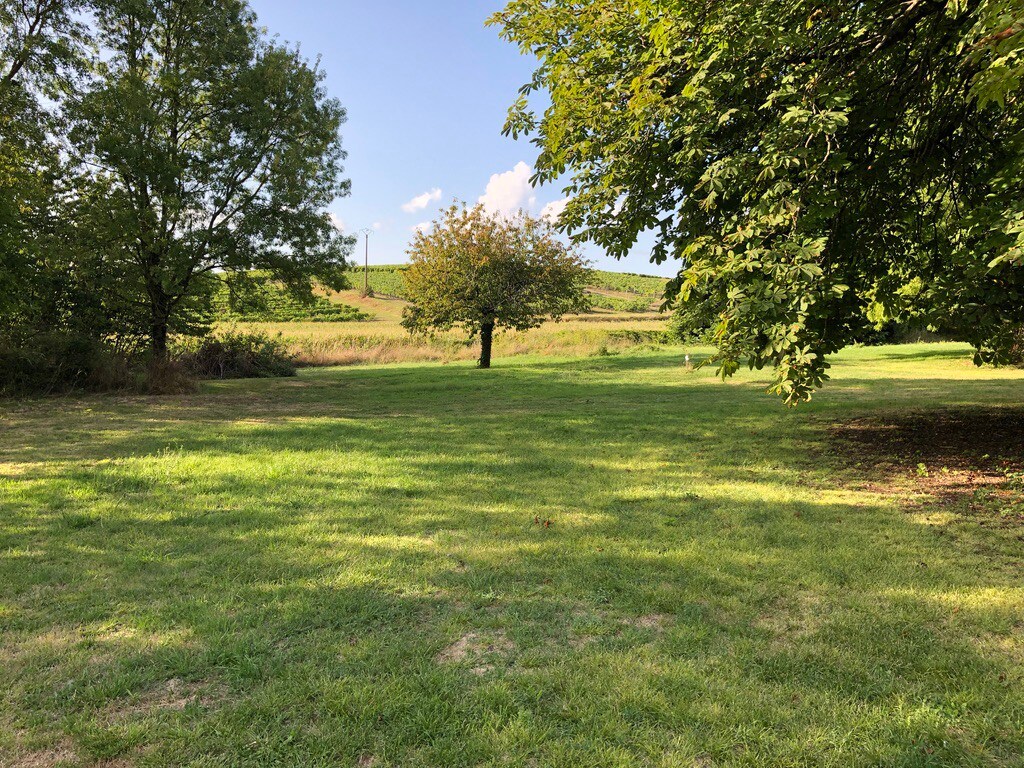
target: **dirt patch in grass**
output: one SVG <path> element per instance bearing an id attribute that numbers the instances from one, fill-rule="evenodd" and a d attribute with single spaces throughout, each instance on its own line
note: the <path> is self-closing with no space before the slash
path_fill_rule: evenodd
<path id="1" fill-rule="evenodd" d="M 754 623 L 755 627 L 771 633 L 772 637 L 771 643 L 773 647 L 780 648 L 813 636 L 821 626 L 824 613 L 821 597 L 813 593 L 804 592 L 797 595 L 791 600 L 777 603 L 769 610 L 759 615 Z"/>
<path id="2" fill-rule="evenodd" d="M 14 762 L 10 763 L 12 768 L 51 768 L 63 764 L 74 764 L 77 760 L 76 754 L 67 741 L 62 741 L 56 745 L 46 749 L 30 752 L 14 758 Z"/>
<path id="3" fill-rule="evenodd" d="M 222 698 L 222 694 L 216 686 L 199 682 L 186 682 L 173 677 L 136 696 L 112 702 L 105 707 L 102 713 L 102 719 L 110 723 L 144 717 L 162 712 L 183 711 L 190 703 L 205 707 Z"/>
<path id="4" fill-rule="evenodd" d="M 637 628 L 658 631 L 663 630 L 669 620 L 668 617 L 662 614 L 649 614 L 640 617 L 625 619 L 623 623 Z"/>
<path id="5" fill-rule="evenodd" d="M 908 505 L 936 504 L 972 514 L 991 517 L 1002 525 L 1024 526 L 1024 408 L 965 408 L 937 411 L 918 411 L 855 419 L 833 425 L 830 429 L 830 443 L 837 461 L 845 468 L 855 469 L 867 480 L 866 489 L 900 495 Z"/>
<path id="6" fill-rule="evenodd" d="M 496 662 L 505 660 L 515 651 L 515 646 L 502 631 L 487 634 L 472 632 L 466 634 L 444 649 L 434 658 L 438 664 L 472 664 L 471 672 L 481 676 L 494 668 Z"/>
<path id="7" fill-rule="evenodd" d="M 834 425 L 831 431 L 835 446 L 848 456 L 875 467 L 916 466 L 921 463 L 935 467 L 945 466 L 950 469 L 976 470 L 1014 464 L 1024 467 L 1024 409 L 1006 408 L 967 408 L 951 410 L 918 411 L 854 419 Z"/>

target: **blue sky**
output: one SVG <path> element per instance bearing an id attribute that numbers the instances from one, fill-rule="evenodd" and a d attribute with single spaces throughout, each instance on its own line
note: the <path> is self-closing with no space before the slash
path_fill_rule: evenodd
<path id="1" fill-rule="evenodd" d="M 337 201 L 331 209 L 348 232 L 371 226 L 370 263 L 396 263 L 406 260 L 405 251 L 414 227 L 434 219 L 439 208 L 455 198 L 473 203 L 483 196 L 493 208 L 526 207 L 536 213 L 564 197 L 558 185 L 532 189 L 527 183 L 536 149 L 526 140 L 513 141 L 500 135 L 507 108 L 532 71 L 534 61 L 498 37 L 497 29 L 483 26 L 487 16 L 504 4 L 495 0 L 380 0 L 376 3 L 354 0 L 249 0 L 270 33 L 299 47 L 308 58 L 321 57 L 329 92 L 345 105 L 349 118 L 342 131 L 347 153 L 346 174 L 353 182 L 352 196 Z M 644 248 L 619 262 L 590 247 L 585 251 L 596 267 L 653 274 L 673 274 L 672 265 L 652 265 Z M 362 239 L 356 252 L 362 261 Z"/>

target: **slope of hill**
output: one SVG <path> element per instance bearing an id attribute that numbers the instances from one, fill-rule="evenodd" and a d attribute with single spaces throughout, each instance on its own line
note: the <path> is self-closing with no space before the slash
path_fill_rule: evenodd
<path id="1" fill-rule="evenodd" d="M 263 282 L 251 287 L 244 300 L 236 300 L 233 304 L 226 284 L 219 285 L 213 297 L 213 314 L 218 320 L 248 322 L 343 322 L 369 319 L 370 315 L 346 303 L 341 303 L 319 295 L 315 296 L 308 302 L 297 299 L 274 282 Z"/>
<path id="2" fill-rule="evenodd" d="M 214 315 L 221 320 L 247 322 L 341 322 L 366 320 L 375 317 L 398 320 L 406 297 L 403 275 L 406 265 L 376 265 L 369 267 L 366 275 L 371 292 L 369 297 L 361 296 L 364 279 L 363 267 L 354 268 L 349 275 L 350 289 L 341 292 L 318 295 L 310 302 L 299 301 L 274 282 L 268 281 L 251 286 L 247 297 L 232 303 L 226 286 L 219 286 L 214 298 Z M 657 312 L 666 279 L 652 276 L 592 270 L 587 290 L 592 310 L 597 314 L 608 313 L 644 315 Z"/>
<path id="3" fill-rule="evenodd" d="M 623 312 L 648 312 L 656 309 L 665 288 L 666 278 L 628 273 L 620 273 L 592 269 L 588 289 L 592 308 Z M 402 272 L 406 269 L 406 265 L 375 265 L 368 268 L 368 283 L 374 294 L 389 297 L 404 298 L 405 292 Z M 350 279 L 354 286 L 359 287 L 363 285 L 363 268 L 355 268 Z"/>

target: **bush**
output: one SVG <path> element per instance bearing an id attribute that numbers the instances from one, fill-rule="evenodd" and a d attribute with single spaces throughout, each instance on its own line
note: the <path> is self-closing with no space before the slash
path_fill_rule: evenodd
<path id="1" fill-rule="evenodd" d="M 717 322 L 717 317 L 712 305 L 701 298 L 696 296 L 687 302 L 681 302 L 675 309 L 668 323 L 668 328 L 666 332 L 679 342 L 691 344 L 714 344 L 714 329 Z"/>
<path id="2" fill-rule="evenodd" d="M 1024 326 L 1017 328 L 1014 334 L 1015 339 L 1010 348 L 1010 356 L 1011 364 L 1024 369 Z"/>
<path id="3" fill-rule="evenodd" d="M 165 395 L 188 394 L 194 393 L 198 389 L 196 381 L 188 366 L 180 360 L 170 359 L 155 359 L 149 361 L 144 370 L 136 379 L 135 391 L 151 395 Z"/>
<path id="4" fill-rule="evenodd" d="M 227 332 L 190 342 L 191 346 L 170 359 L 159 361 L 116 353 L 100 341 L 86 337 L 62 333 L 40 335 L 17 344 L 11 341 L 0 342 L 0 396 L 61 394 L 77 390 L 96 391 L 124 391 L 158 395 L 191 393 L 196 389 L 196 378 L 253 378 L 291 376 L 297 372 L 296 361 L 281 339 L 255 333 Z"/>
<path id="5" fill-rule="evenodd" d="M 854 342 L 865 346 L 878 346 L 910 343 L 952 340 L 952 338 L 944 334 L 931 331 L 919 321 L 908 321 L 902 322 L 887 320 L 864 329 L 856 335 Z"/>
<path id="6" fill-rule="evenodd" d="M 196 377 L 207 379 L 293 377 L 297 371 L 296 361 L 280 336 L 270 337 L 265 334 L 225 331 L 199 341 L 195 347 L 184 352 L 178 358 L 186 370 Z"/>
<path id="7" fill-rule="evenodd" d="M 636 345 L 644 344 L 657 345 L 666 345 L 671 344 L 677 341 L 676 337 L 669 331 L 661 330 L 617 329 L 608 332 L 608 338 L 612 340 L 625 342 Z"/>
<path id="8" fill-rule="evenodd" d="M 9 342 L 0 343 L 0 394 L 8 395 L 65 393 L 77 389 L 116 389 L 129 386 L 131 382 L 129 367 L 125 360 L 112 352 L 99 341 L 85 336 L 65 333 L 50 333 L 35 336 L 20 343 Z"/>

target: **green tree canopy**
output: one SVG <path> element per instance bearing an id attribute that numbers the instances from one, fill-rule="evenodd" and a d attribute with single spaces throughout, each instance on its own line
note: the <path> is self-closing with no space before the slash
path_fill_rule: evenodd
<path id="1" fill-rule="evenodd" d="M 471 208 L 454 204 L 445 211 L 429 232 L 418 232 L 409 250 L 410 264 L 404 273 L 407 297 L 412 305 L 406 309 L 402 324 L 413 333 L 447 329 L 458 326 L 481 339 L 480 368 L 490 368 L 492 340 L 495 329 L 523 330 L 539 326 L 546 318 L 559 319 L 563 314 L 587 309 L 584 291 L 588 269 L 579 254 L 562 243 L 550 222 L 521 213 L 511 216 L 487 213 L 481 205 Z"/>
<path id="2" fill-rule="evenodd" d="M 61 198 L 67 191 L 67 165 L 61 158 L 59 104 L 83 69 L 89 34 L 79 18 L 85 4 L 79 0 L 0 0 L 0 340 L 21 342 L 36 330 L 55 327 L 66 313 L 66 301 L 72 277 L 68 265 L 73 259 L 66 244 L 68 229 L 60 211 Z"/>
<path id="3" fill-rule="evenodd" d="M 324 209 L 335 197 L 348 193 L 349 183 L 340 179 L 342 152 L 338 130 L 346 115 L 338 102 L 325 96 L 322 72 L 294 51 L 268 40 L 244 0 L 107 0 L 97 9 L 95 26 L 102 54 L 94 60 L 92 82 L 68 108 L 73 120 L 71 139 L 86 173 L 80 200 L 81 222 L 102 262 L 100 272 L 117 277 L 111 287 L 123 303 L 141 312 L 152 351 L 158 356 L 166 353 L 168 333 L 203 294 L 203 284 L 212 273 L 239 274 L 258 267 L 297 290 L 308 290 L 313 277 L 334 288 L 343 286 L 341 273 L 352 240 L 338 235 Z"/>
<path id="4" fill-rule="evenodd" d="M 853 340 L 864 327 L 869 306 L 881 306 L 891 318 L 911 310 L 976 346 L 978 363 L 1008 361 L 1024 320 L 1024 139 L 1020 85 L 1024 62 L 1024 22 L 1020 0 L 939 0 L 828 2 L 813 0 L 591 0 L 514 0 L 492 18 L 506 37 L 538 57 L 540 65 L 512 108 L 506 130 L 513 135 L 534 134 L 539 151 L 535 182 L 554 182 L 567 174 L 570 200 L 560 221 L 578 239 L 591 241 L 622 257 L 646 230 L 655 233 L 654 260 L 680 259 L 680 273 L 669 285 L 669 300 L 698 295 L 713 308 L 720 371 L 730 375 L 743 361 L 776 369 L 775 390 L 792 403 L 806 398 L 827 378 L 825 357 Z M 529 107 L 531 93 L 547 90 L 551 103 L 540 116 Z"/>

